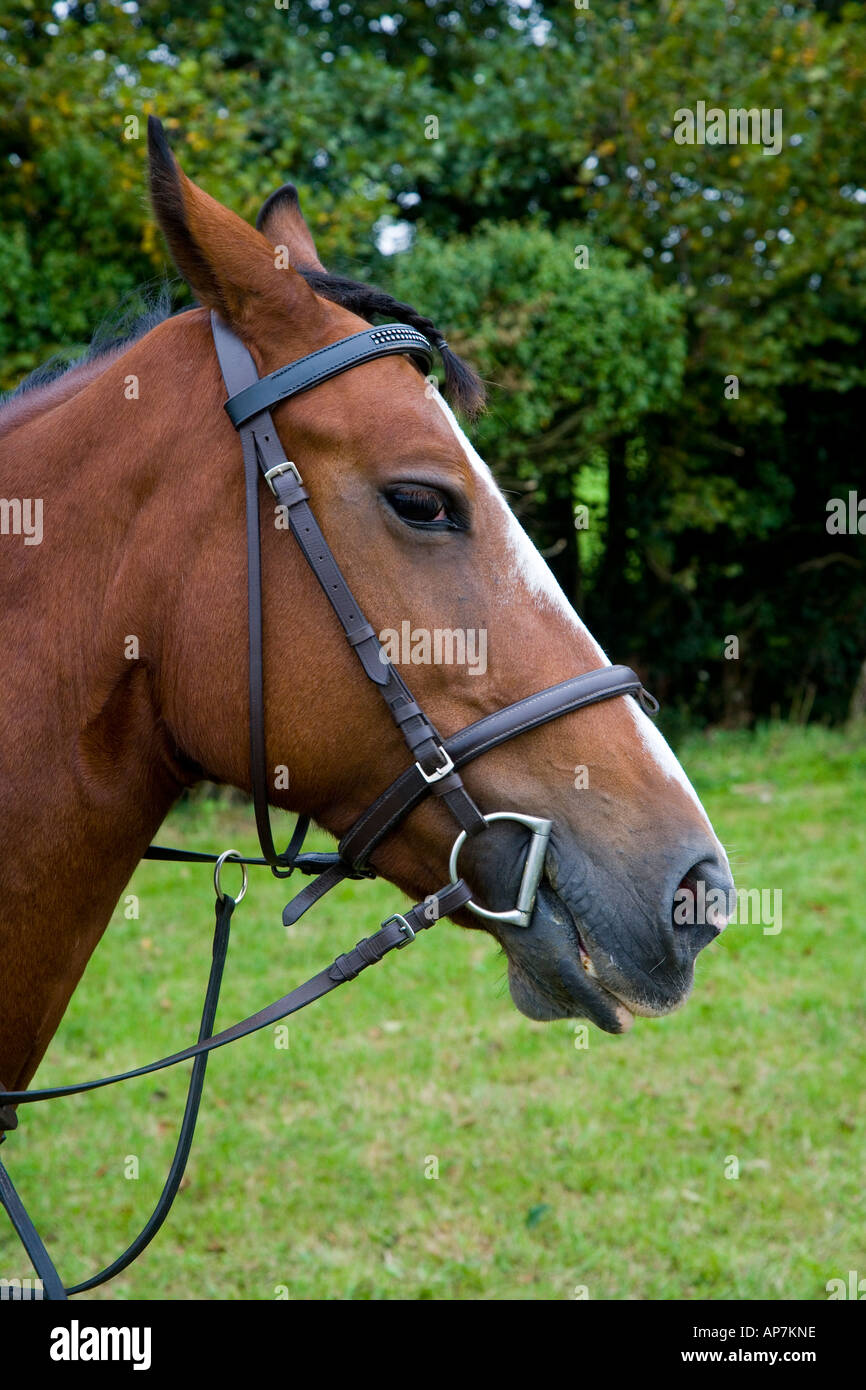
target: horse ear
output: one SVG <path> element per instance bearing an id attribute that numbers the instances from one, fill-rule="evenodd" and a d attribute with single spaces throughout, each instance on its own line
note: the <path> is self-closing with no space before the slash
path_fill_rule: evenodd
<path id="1" fill-rule="evenodd" d="M 256 227 L 274 247 L 285 246 L 291 264 L 297 268 L 326 270 L 318 258 L 312 235 L 302 213 L 296 187 L 288 182 L 270 195 L 262 207 L 256 220 Z"/>
<path id="2" fill-rule="evenodd" d="M 301 276 L 297 275 L 291 266 L 278 266 L 273 249 L 264 236 L 193 183 L 183 172 L 170 149 L 163 127 L 155 117 L 148 118 L 151 198 L 156 218 L 165 237 L 175 263 L 203 305 L 216 311 L 235 328 L 270 311 L 284 323 L 286 313 L 303 305 L 309 315 L 318 301 Z"/>

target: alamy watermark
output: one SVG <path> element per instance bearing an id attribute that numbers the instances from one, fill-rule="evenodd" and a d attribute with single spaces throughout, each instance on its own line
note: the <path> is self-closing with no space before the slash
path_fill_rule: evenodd
<path id="1" fill-rule="evenodd" d="M 679 144 L 744 145 L 763 145 L 763 155 L 778 155 L 782 147 L 782 110 L 765 108 L 731 108 L 727 110 L 716 107 L 707 108 L 707 102 L 697 101 L 695 110 L 680 107 L 674 114 L 674 141 Z"/>
<path id="2" fill-rule="evenodd" d="M 0 498 L 0 536 L 10 535 L 23 536 L 25 545 L 38 545 L 42 543 L 43 535 L 43 500 L 39 498 Z"/>
<path id="3" fill-rule="evenodd" d="M 781 932 L 783 923 L 782 908 L 783 893 L 781 889 L 732 889 L 708 888 L 704 880 L 698 880 L 693 887 L 681 887 L 674 893 L 673 922 L 678 926 L 710 925 L 720 930 L 727 924 L 762 925 L 764 935 L 775 935 Z"/>
<path id="4" fill-rule="evenodd" d="M 829 1301 L 848 1299 L 858 1301 L 866 1301 L 866 1277 L 859 1277 L 857 1270 L 849 1270 L 847 1280 L 840 1278 L 831 1278 L 825 1286 Z"/>
<path id="5" fill-rule="evenodd" d="M 381 659 L 384 663 L 389 661 L 396 665 L 451 665 L 466 666 L 470 675 L 484 675 L 487 668 L 487 629 L 439 629 L 413 628 L 409 620 L 403 620 L 399 632 L 395 629 L 383 629 L 378 635 L 382 648 Z"/>
<path id="6" fill-rule="evenodd" d="M 4 1301 L 11 1300 L 36 1300 L 41 1301 L 44 1297 L 44 1290 L 42 1280 L 36 1277 L 27 1277 L 23 1278 L 13 1277 L 11 1278 L 0 1278 L 0 1300 Z"/>
<path id="7" fill-rule="evenodd" d="M 856 490 L 849 490 L 846 498 L 831 498 L 826 504 L 827 517 L 826 522 L 826 531 L 830 534 L 866 535 L 866 497 L 860 498 Z"/>

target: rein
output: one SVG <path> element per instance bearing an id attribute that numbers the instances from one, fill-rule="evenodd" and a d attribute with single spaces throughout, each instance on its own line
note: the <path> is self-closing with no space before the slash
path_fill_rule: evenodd
<path id="1" fill-rule="evenodd" d="M 231 849 L 218 855 L 150 846 L 144 859 L 214 864 L 215 925 L 211 966 L 197 1042 L 169 1056 L 111 1077 L 37 1090 L 0 1091 L 0 1141 L 19 1124 L 14 1106 L 86 1092 L 145 1075 L 191 1060 L 193 1065 L 178 1142 L 164 1188 L 150 1218 L 127 1250 L 110 1265 L 80 1284 L 65 1288 L 1 1161 L 0 1199 L 43 1285 L 45 1298 L 57 1300 L 92 1289 L 125 1269 L 149 1244 L 166 1218 L 180 1186 L 193 1138 L 210 1052 L 279 1021 L 353 979 L 391 951 L 404 948 L 438 920 L 464 907 L 481 917 L 529 928 L 552 825 L 549 820 L 512 812 L 482 812 L 467 791 L 457 770 L 500 744 L 566 714 L 618 696 L 634 695 L 649 713 L 659 708 L 630 667 L 606 666 L 565 681 L 494 712 L 443 740 L 385 653 L 350 590 L 312 512 L 300 470 L 282 448 L 269 408 L 359 364 L 394 354 L 409 355 L 429 373 L 434 349 L 419 331 L 398 322 L 364 330 L 259 378 L 249 350 L 215 313 L 210 314 L 216 351 L 229 398 L 224 406 L 241 439 L 245 473 L 248 585 L 250 763 L 254 810 L 262 857 L 243 857 Z M 332 853 L 302 852 L 310 818 L 300 815 L 286 850 L 277 851 L 270 828 L 264 712 L 263 637 L 259 502 L 260 474 L 286 513 L 293 536 L 325 594 L 366 676 L 378 689 L 409 750 L 412 764 L 363 812 Z M 291 925 L 343 879 L 376 877 L 368 857 L 429 794 L 440 797 L 460 828 L 450 856 L 451 881 L 403 914 L 391 914 L 375 932 L 303 984 L 261 1010 L 216 1034 L 213 1030 L 234 909 L 247 891 L 247 865 L 268 865 L 276 877 L 287 878 L 297 869 L 313 879 L 286 904 L 281 919 Z M 470 889 L 456 872 L 461 845 L 501 819 L 516 822 L 529 831 L 530 838 L 515 908 L 494 914 L 472 900 Z M 237 900 L 222 890 L 221 873 L 227 860 L 241 864 L 243 881 Z"/>

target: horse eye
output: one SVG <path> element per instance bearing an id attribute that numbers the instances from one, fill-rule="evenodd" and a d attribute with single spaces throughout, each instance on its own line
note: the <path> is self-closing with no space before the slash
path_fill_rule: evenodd
<path id="1" fill-rule="evenodd" d="M 400 518 L 410 524 L 417 525 L 449 523 L 447 500 L 439 491 L 427 487 L 403 485 L 388 489 L 386 496 L 390 504 Z"/>

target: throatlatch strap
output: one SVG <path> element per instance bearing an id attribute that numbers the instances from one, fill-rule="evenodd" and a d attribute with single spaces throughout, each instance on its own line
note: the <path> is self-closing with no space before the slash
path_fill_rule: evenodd
<path id="1" fill-rule="evenodd" d="M 154 861 L 188 863 L 217 863 L 221 856 L 215 853 L 184 850 L 166 846 L 151 845 L 142 857 Z M 337 852 L 321 851 L 307 851 L 293 856 L 293 867 L 304 874 L 318 875 L 334 865 L 342 862 Z M 261 856 L 232 855 L 232 862 L 245 865 L 268 866 L 268 860 Z M 310 817 L 300 817 L 292 838 L 292 843 L 299 842 L 309 826 Z M 345 864 L 346 878 L 375 878 L 373 869 L 351 870 Z M 290 857 L 292 844 L 279 858 Z"/>

